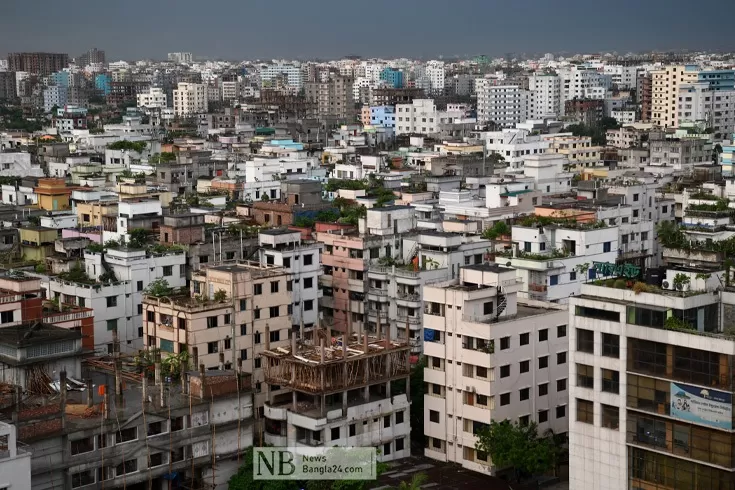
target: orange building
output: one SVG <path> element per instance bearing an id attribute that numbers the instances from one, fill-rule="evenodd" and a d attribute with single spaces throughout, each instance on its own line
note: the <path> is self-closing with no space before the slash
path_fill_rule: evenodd
<path id="1" fill-rule="evenodd" d="M 39 208 L 50 211 L 70 209 L 70 197 L 73 189 L 68 188 L 64 179 L 54 178 L 43 178 L 38 180 L 38 186 L 34 190 L 38 197 L 38 204 Z"/>

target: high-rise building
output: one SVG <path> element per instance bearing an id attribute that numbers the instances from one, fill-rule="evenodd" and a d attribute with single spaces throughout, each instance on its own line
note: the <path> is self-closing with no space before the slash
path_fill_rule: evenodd
<path id="1" fill-rule="evenodd" d="M 93 48 L 79 56 L 75 59 L 77 66 L 82 67 L 82 68 L 93 64 L 99 64 L 104 65 L 106 61 L 105 51 Z"/>
<path id="2" fill-rule="evenodd" d="M 23 71 L 34 75 L 47 76 L 52 73 L 60 71 L 67 67 L 69 63 L 69 58 L 68 54 L 62 53 L 25 52 L 23 53 L 8 53 L 8 71 Z"/>
<path id="3" fill-rule="evenodd" d="M 176 52 L 174 53 L 168 53 L 168 60 L 180 64 L 190 63 L 193 61 L 193 57 L 192 53 L 188 52 Z"/>
<path id="4" fill-rule="evenodd" d="M 725 490 L 735 488 L 733 453 L 733 366 L 735 346 L 732 335 L 735 292 L 722 290 L 720 273 L 704 274 L 698 268 L 668 269 L 661 288 L 653 286 L 637 290 L 607 286 L 605 282 L 583 284 L 580 296 L 572 297 L 570 308 L 570 347 L 569 432 L 570 490 L 617 490 L 623 488 L 668 489 L 675 488 Z"/>
<path id="5" fill-rule="evenodd" d="M 424 434 L 428 437 L 424 455 L 438 460 L 456 462 L 469 469 L 484 472 L 493 470 L 489 456 L 476 450 L 477 432 L 492 422 L 508 419 L 521 423 L 536 422 L 541 433 L 550 428 L 559 435 L 567 431 L 567 357 L 568 343 L 567 334 L 568 312 L 563 305 L 540 302 L 524 302 L 517 299 L 521 284 L 514 269 L 491 264 L 479 264 L 460 268 L 458 277 L 444 282 L 425 285 L 423 291 L 424 354 L 427 360 L 424 377 L 427 389 L 424 399 Z"/>
<path id="6" fill-rule="evenodd" d="M 173 91 L 173 104 L 174 114 L 179 117 L 185 117 L 199 113 L 206 112 L 208 108 L 207 85 L 201 84 L 182 82 L 178 84 L 178 88 Z"/>
<path id="7" fill-rule="evenodd" d="M 8 101 L 9 100 L 14 100 L 17 96 L 17 87 L 16 72 L 4 72 L 0 71 L 0 100 Z"/>
<path id="8" fill-rule="evenodd" d="M 476 82 L 477 102 L 477 117 L 478 123 L 492 122 L 503 128 L 513 128 L 518 122 L 524 122 L 529 119 L 529 92 L 516 85 L 494 85 L 492 80 L 479 78 Z"/>
<path id="9" fill-rule="evenodd" d="M 562 84 L 561 77 L 555 74 L 534 74 L 529 77 L 530 105 L 533 109 L 529 119 L 541 119 L 547 117 L 558 117 L 564 115 L 564 107 L 561 88 Z"/>
<path id="10" fill-rule="evenodd" d="M 678 109 L 678 103 L 679 87 L 681 84 L 697 82 L 699 71 L 697 67 L 692 65 L 681 66 L 670 66 L 651 72 L 652 80 L 652 95 L 651 122 L 662 127 L 675 127 Z"/>
<path id="11" fill-rule="evenodd" d="M 439 94 L 444 91 L 445 83 L 445 62 L 433 60 L 426 63 L 426 67 L 425 74 L 428 79 L 430 86 L 429 88 L 432 93 Z"/>
<path id="12" fill-rule="evenodd" d="M 357 111 L 353 96 L 353 86 L 354 80 L 348 77 L 337 75 L 324 82 L 309 82 L 304 85 L 306 100 L 311 103 L 316 104 L 318 117 L 332 117 L 352 123 L 357 115 Z"/>
<path id="13" fill-rule="evenodd" d="M 145 92 L 137 93 L 137 106 L 141 108 L 154 109 L 163 109 L 167 107 L 167 98 L 163 89 L 156 87 L 151 87 Z"/>
<path id="14" fill-rule="evenodd" d="M 386 81 L 390 87 L 395 88 L 403 88 L 403 72 L 395 68 L 386 67 L 380 74 L 380 79 Z"/>

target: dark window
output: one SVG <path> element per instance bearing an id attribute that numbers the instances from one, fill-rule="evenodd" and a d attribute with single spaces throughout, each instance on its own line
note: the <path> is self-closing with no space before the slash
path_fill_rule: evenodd
<path id="1" fill-rule="evenodd" d="M 207 328 L 216 328 L 218 325 L 218 316 L 209 316 L 211 317 L 207 317 Z"/>
<path id="2" fill-rule="evenodd" d="M 280 307 L 278 306 L 273 306 L 269 308 L 269 317 L 271 318 L 275 318 L 280 316 Z"/>
<path id="3" fill-rule="evenodd" d="M 151 454 L 149 458 L 149 467 L 155 467 L 160 466 L 164 463 L 163 458 L 163 453 L 154 453 L 156 454 Z"/>
<path id="4" fill-rule="evenodd" d="M 524 373 L 529 372 L 530 366 L 530 364 L 528 360 L 526 360 L 520 362 L 520 373 Z"/>
<path id="5" fill-rule="evenodd" d="M 164 429 L 163 422 L 159 421 L 148 424 L 148 436 L 152 436 L 162 434 Z"/>
<path id="6" fill-rule="evenodd" d="M 619 430 L 619 408 L 617 407 L 603 404 L 601 405 L 602 409 L 602 426 L 609 429 L 615 430 Z"/>
<path id="7" fill-rule="evenodd" d="M 559 392 L 566 391 L 567 385 L 567 379 L 561 379 L 557 380 L 557 386 L 556 391 Z"/>
<path id="8" fill-rule="evenodd" d="M 540 410 L 538 413 L 538 423 L 544 423 L 548 421 L 548 410 Z"/>
<path id="9" fill-rule="evenodd" d="M 163 266 L 163 276 L 172 276 L 173 274 L 173 266 Z"/>
<path id="10" fill-rule="evenodd" d="M 338 427 L 334 427 L 332 428 L 331 429 L 331 440 L 335 440 L 340 438 L 340 428 Z"/>
<path id="11" fill-rule="evenodd" d="M 207 345 L 208 350 L 208 354 L 211 354 L 218 353 L 218 343 L 219 342 L 216 341 L 212 342 L 208 342 Z"/>
<path id="12" fill-rule="evenodd" d="M 274 330 L 276 331 L 271 331 L 269 334 L 270 342 L 275 342 L 280 341 L 280 330 Z"/>
<path id="13" fill-rule="evenodd" d="M 576 364 L 577 372 L 577 386 L 580 387 L 592 389 L 594 388 L 594 370 L 593 366 L 586 365 L 582 364 Z"/>
<path id="14" fill-rule="evenodd" d="M 230 315 L 229 313 L 224 315 L 224 319 L 223 320 L 225 325 L 227 325 L 231 323 L 231 313 Z"/>
<path id="15" fill-rule="evenodd" d="M 620 322 L 620 316 L 619 312 L 614 311 L 610 311 L 602 309 L 580 306 L 575 306 L 575 315 L 590 318 L 616 322 Z"/>
<path id="16" fill-rule="evenodd" d="M 313 310 L 313 300 L 305 300 L 304 303 L 304 309 L 305 311 L 309 311 Z"/>
<path id="17" fill-rule="evenodd" d="M 262 284 L 260 283 L 253 285 L 253 294 L 256 295 L 261 295 L 262 293 Z"/>
<path id="18" fill-rule="evenodd" d="M 567 333 L 567 325 L 559 325 L 561 326 L 557 326 L 557 338 L 561 338 L 566 337 Z"/>
<path id="19" fill-rule="evenodd" d="M 356 423 L 355 425 L 354 423 L 349 425 L 349 437 L 354 437 L 356 434 Z"/>
<path id="20" fill-rule="evenodd" d="M 277 281 L 274 281 L 270 282 L 270 292 L 273 293 L 277 293 L 279 290 L 279 282 Z"/>
<path id="21" fill-rule="evenodd" d="M 546 396 L 548 393 L 548 383 L 543 383 L 538 386 L 538 392 L 540 397 L 542 396 Z"/>
<path id="22" fill-rule="evenodd" d="M 566 405 L 561 405 L 563 406 L 557 406 L 556 409 L 556 417 L 557 419 L 564 418 L 566 415 Z"/>
<path id="23" fill-rule="evenodd" d="M 231 347 L 231 340 L 230 338 L 226 338 L 225 340 L 224 338 L 224 348 L 225 350 L 229 350 Z"/>
<path id="24" fill-rule="evenodd" d="M 438 411 L 430 410 L 430 422 L 435 423 L 439 423 L 439 413 Z"/>
<path id="25" fill-rule="evenodd" d="M 256 320 L 261 318 L 261 310 L 258 308 L 257 308 L 253 310 L 254 319 L 256 319 Z"/>
<path id="26" fill-rule="evenodd" d="M 577 421 L 583 423 L 594 424 L 594 410 L 593 412 L 594 402 L 580 399 L 577 399 Z"/>
<path id="27" fill-rule="evenodd" d="M 305 266 L 312 265 L 313 263 L 313 255 L 309 254 L 303 256 L 303 265 Z"/>
<path id="28" fill-rule="evenodd" d="M 126 474 L 132 473 L 137 471 L 137 459 L 131 459 L 124 462 L 116 466 L 116 474 L 119 476 Z"/>
<path id="29" fill-rule="evenodd" d="M 548 356 L 541 356 L 543 357 L 539 357 L 539 369 L 544 369 L 548 367 Z"/>
<path id="30" fill-rule="evenodd" d="M 602 355 L 608 357 L 619 358 L 619 336 L 614 334 L 602 333 Z"/>
<path id="31" fill-rule="evenodd" d="M 594 353 L 594 331 L 577 328 L 576 330 L 577 336 L 577 350 L 581 352 Z"/>
<path id="32" fill-rule="evenodd" d="M 137 291 L 142 291 L 144 288 L 144 282 L 142 281 L 137 281 L 137 287 L 136 285 Z"/>
<path id="33" fill-rule="evenodd" d="M 71 451 L 71 455 L 81 454 L 94 451 L 94 438 L 92 437 L 76 440 L 70 442 Z"/>
<path id="34" fill-rule="evenodd" d="M 616 394 L 619 393 L 619 372 L 617 371 L 605 369 L 601 369 L 602 379 L 602 391 Z"/>
<path id="35" fill-rule="evenodd" d="M 561 352 L 557 353 L 557 365 L 565 364 L 566 362 L 567 357 L 567 353 L 565 352 Z"/>
<path id="36" fill-rule="evenodd" d="M 520 334 L 520 345 L 527 345 L 529 342 L 529 333 L 524 333 Z"/>
<path id="37" fill-rule="evenodd" d="M 240 327 L 240 334 L 243 335 L 247 335 L 247 325 L 245 324 L 241 324 Z"/>
<path id="38" fill-rule="evenodd" d="M 500 377 L 503 378 L 510 376 L 510 365 L 505 365 L 500 367 Z"/>
<path id="39" fill-rule="evenodd" d="M 542 329 L 538 331 L 539 335 L 539 340 L 540 342 L 547 341 L 548 339 L 548 329 Z"/>
<path id="40" fill-rule="evenodd" d="M 304 278 L 303 283 L 303 287 L 304 289 L 308 289 L 313 287 L 313 278 Z"/>
<path id="41" fill-rule="evenodd" d="M 240 299 L 239 302 L 240 311 L 245 311 L 247 308 L 247 300 L 245 299 Z"/>
<path id="42" fill-rule="evenodd" d="M 520 401 L 529 400 L 530 390 L 529 388 L 524 388 L 520 390 L 520 398 L 519 396 Z"/>
<path id="43" fill-rule="evenodd" d="M 396 424 L 400 424 L 403 423 L 404 419 L 404 412 L 402 411 L 398 411 L 400 412 L 396 412 L 395 416 L 396 418 L 395 422 Z"/>
<path id="44" fill-rule="evenodd" d="M 386 415 L 388 416 L 384 416 L 384 428 L 389 428 L 391 425 L 391 419 L 390 415 Z"/>
<path id="45" fill-rule="evenodd" d="M 603 251 L 604 253 L 611 252 L 611 242 L 604 242 L 603 245 Z"/>
<path id="46" fill-rule="evenodd" d="M 500 404 L 501 406 L 505 406 L 510 404 L 510 393 L 505 393 L 500 395 Z"/>
<path id="47" fill-rule="evenodd" d="M 485 315 L 489 315 L 493 313 L 493 302 L 485 302 L 483 305 L 483 314 Z"/>
<path id="48" fill-rule="evenodd" d="M 500 350 L 505 350 L 510 348 L 510 337 L 502 337 L 500 340 Z"/>
<path id="49" fill-rule="evenodd" d="M 108 308 L 111 307 L 116 307 L 117 305 L 117 296 L 108 296 L 106 299 L 106 303 Z"/>
<path id="50" fill-rule="evenodd" d="M 402 451 L 404 448 L 404 438 L 399 438 L 395 440 L 395 450 L 398 451 Z"/>
<path id="51" fill-rule="evenodd" d="M 137 427 L 130 427 L 132 428 L 122 429 L 116 433 L 116 438 L 115 443 L 119 444 L 136 440 L 137 438 Z"/>

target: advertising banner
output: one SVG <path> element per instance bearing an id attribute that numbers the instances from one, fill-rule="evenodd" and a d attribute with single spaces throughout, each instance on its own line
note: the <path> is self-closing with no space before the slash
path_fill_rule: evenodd
<path id="1" fill-rule="evenodd" d="M 682 420 L 727 430 L 732 430 L 732 395 L 729 393 L 672 382 L 670 388 L 671 392 L 671 416 Z"/>

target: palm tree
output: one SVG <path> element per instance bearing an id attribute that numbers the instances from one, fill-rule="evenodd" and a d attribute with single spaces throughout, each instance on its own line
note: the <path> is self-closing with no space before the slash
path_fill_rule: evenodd
<path id="1" fill-rule="evenodd" d="M 420 487 L 428 480 L 428 476 L 424 473 L 415 473 L 409 483 L 402 481 L 397 488 L 399 490 L 420 490 Z"/>

